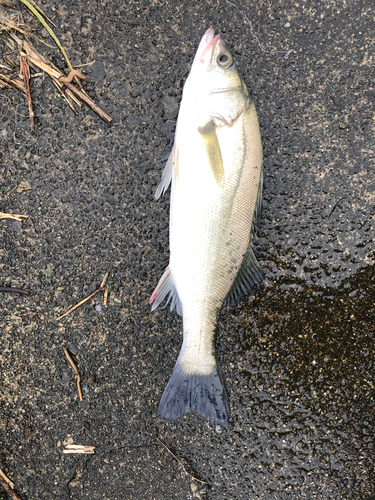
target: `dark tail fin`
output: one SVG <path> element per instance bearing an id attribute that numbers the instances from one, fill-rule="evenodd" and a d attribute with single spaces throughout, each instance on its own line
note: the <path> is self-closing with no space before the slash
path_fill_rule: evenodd
<path id="1" fill-rule="evenodd" d="M 171 422 L 181 417 L 190 411 L 195 411 L 201 415 L 204 419 L 214 424 L 219 424 L 226 427 L 228 426 L 230 413 L 227 394 L 217 367 L 214 370 L 210 375 L 191 374 L 183 371 L 181 363 L 177 359 L 172 375 L 164 392 L 159 405 L 158 414 L 164 421 Z"/>

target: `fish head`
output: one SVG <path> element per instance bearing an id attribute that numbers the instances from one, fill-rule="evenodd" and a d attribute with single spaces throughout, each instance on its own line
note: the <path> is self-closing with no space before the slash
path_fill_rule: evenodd
<path id="1" fill-rule="evenodd" d="M 202 38 L 195 56 L 188 81 L 189 85 L 196 90 L 202 95 L 202 92 L 209 94 L 213 92 L 229 90 L 243 86 L 241 78 L 236 68 L 235 60 L 227 48 L 220 34 L 215 35 L 214 29 L 209 28 Z"/>

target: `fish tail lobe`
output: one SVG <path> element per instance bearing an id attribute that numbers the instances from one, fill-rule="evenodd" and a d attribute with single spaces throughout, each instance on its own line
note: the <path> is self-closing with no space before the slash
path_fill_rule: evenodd
<path id="1" fill-rule="evenodd" d="M 228 428 L 230 413 L 227 393 L 218 368 L 216 364 L 209 373 L 200 373 L 187 371 L 181 361 L 177 360 L 172 375 L 164 392 L 159 405 L 158 414 L 165 422 L 172 422 L 191 411 L 194 411 L 201 415 L 205 420 L 215 425 L 221 425 Z"/>

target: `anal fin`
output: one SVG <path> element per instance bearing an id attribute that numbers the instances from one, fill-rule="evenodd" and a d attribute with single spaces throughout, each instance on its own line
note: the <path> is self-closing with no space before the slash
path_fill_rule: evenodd
<path id="1" fill-rule="evenodd" d="M 171 271 L 169 265 L 166 269 L 153 293 L 150 298 L 149 303 L 152 304 L 152 311 L 156 309 L 163 301 L 169 292 L 169 297 L 164 307 L 166 307 L 171 300 L 170 310 L 172 311 L 175 306 L 178 314 L 182 316 L 182 307 L 172 276 Z"/>
<path id="2" fill-rule="evenodd" d="M 235 305 L 250 292 L 259 290 L 262 287 L 264 274 L 254 254 L 251 242 L 244 256 L 240 269 L 232 286 L 224 302 L 224 305 Z"/>

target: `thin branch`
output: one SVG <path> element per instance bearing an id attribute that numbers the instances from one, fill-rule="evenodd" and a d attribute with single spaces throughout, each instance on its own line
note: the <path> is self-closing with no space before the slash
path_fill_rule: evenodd
<path id="1" fill-rule="evenodd" d="M 52 81 L 58 91 L 65 100 L 69 106 L 76 115 L 78 115 L 78 111 L 75 108 L 73 104 L 72 104 L 67 96 L 62 89 L 57 84 L 55 79 L 53 78 L 52 77 Z"/>
<path id="2" fill-rule="evenodd" d="M 11 76 L 4 75 L 3 73 L 0 73 L 0 79 L 1 79 L 10 85 L 12 85 L 23 92 L 27 93 L 26 92 L 26 89 L 23 81 L 17 78 L 15 78 Z"/>
<path id="3" fill-rule="evenodd" d="M 80 384 L 81 379 L 77 368 L 68 352 L 64 347 L 63 349 L 65 354 L 74 371 L 76 376 L 78 392 L 80 401 L 83 401 L 83 399 Z"/>
<path id="4" fill-rule="evenodd" d="M 330 212 L 330 215 L 329 213 L 328 218 L 332 215 L 333 212 L 340 202 L 341 201 L 347 197 L 345 196 L 341 198 L 335 203 L 335 204 Z"/>
<path id="5" fill-rule="evenodd" d="M 100 286 L 100 288 L 104 288 L 106 284 L 109 274 L 109 271 L 107 271 L 103 278 L 102 282 Z"/>
<path id="6" fill-rule="evenodd" d="M 14 486 L 14 483 L 6 476 L 4 472 L 0 469 L 0 478 L 2 478 L 13 490 Z M 1 4 L 1 0 L 0 2 Z"/>
<path id="7" fill-rule="evenodd" d="M 193 479 L 203 484 L 207 484 L 208 483 L 195 477 L 187 471 L 184 465 L 183 464 L 173 453 L 158 437 L 156 437 L 157 441 L 159 441 L 162 445 L 177 461 L 182 467 L 185 473 L 187 474 Z"/>
<path id="8" fill-rule="evenodd" d="M 71 99 L 80 107 L 82 107 L 82 104 L 80 100 L 68 89 L 67 88 L 66 93 L 67 97 Z M 61 94 L 64 94 L 63 87 L 63 85 L 60 81 L 53 77 L 51 77 L 52 80 L 54 84 L 59 90 L 60 93 L 61 91 Z"/>
<path id="9" fill-rule="evenodd" d="M 99 287 L 99 288 L 90 294 L 90 295 L 83 299 L 78 303 L 74 306 L 72 307 L 66 312 L 61 316 L 57 318 L 58 321 L 72 312 L 87 301 L 94 296 L 99 292 L 104 290 L 104 288 Z"/>
<path id="10" fill-rule="evenodd" d="M 4 213 L 0 212 L 0 219 L 12 219 L 20 221 L 22 221 L 23 218 L 26 219 L 29 217 L 27 215 L 11 214 Z"/>
<path id="11" fill-rule="evenodd" d="M 0 291 L 3 292 L 8 292 L 17 293 L 21 294 L 28 295 L 30 294 L 30 290 L 17 288 L 11 287 L 0 287 Z"/>
<path id="12" fill-rule="evenodd" d="M 109 115 L 108 115 L 100 108 L 88 97 L 80 90 L 77 88 L 71 83 L 65 82 L 64 84 L 81 99 L 96 113 L 107 123 L 111 123 L 112 119 Z"/>
<path id="13" fill-rule="evenodd" d="M 79 445 L 69 444 L 71 445 L 66 445 L 66 449 L 62 450 L 64 454 L 93 454 L 94 452 L 95 446 L 85 445 Z"/>
<path id="14" fill-rule="evenodd" d="M 19 496 L 15 493 L 13 489 L 14 485 L 13 484 L 5 475 L 1 470 L 0 479 L 0 485 L 5 491 L 9 497 L 13 500 L 21 500 Z"/>
<path id="15" fill-rule="evenodd" d="M 109 270 L 105 275 L 99 288 L 98 288 L 88 296 L 83 299 L 78 303 L 74 306 L 69 309 L 68 311 L 58 318 L 56 319 L 59 320 L 61 319 L 72 312 L 91 298 L 101 291 L 105 291 L 105 287 L 109 274 Z"/>

